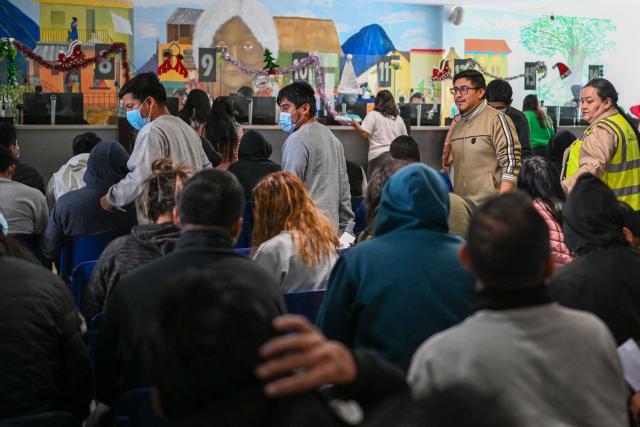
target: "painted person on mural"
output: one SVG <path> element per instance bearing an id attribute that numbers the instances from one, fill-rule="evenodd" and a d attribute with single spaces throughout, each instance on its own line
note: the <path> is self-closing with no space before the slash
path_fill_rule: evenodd
<path id="1" fill-rule="evenodd" d="M 521 147 L 513 122 L 502 113 L 487 104 L 485 97 L 486 87 L 484 76 L 478 70 L 463 70 L 454 76 L 451 92 L 460 111 L 459 121 L 451 130 L 450 139 L 453 156 L 454 176 L 454 193 L 462 197 L 467 198 L 478 204 L 494 194 L 508 192 L 516 188 L 517 177 L 521 162 Z"/>
<path id="2" fill-rule="evenodd" d="M 153 72 L 139 74 L 125 83 L 119 92 L 119 96 L 127 112 L 127 119 L 130 125 L 139 131 L 136 138 L 135 144 L 127 165 L 130 172 L 118 183 L 110 187 L 106 195 L 99 200 L 103 210 L 111 211 L 115 208 L 121 209 L 128 204 L 138 200 L 143 191 L 144 182 L 152 175 L 152 163 L 160 157 L 166 157 L 174 162 L 193 167 L 197 171 L 212 167 L 203 149 L 200 138 L 194 129 L 180 118 L 170 114 L 167 105 L 166 90 Z M 144 224 L 148 221 L 137 202 L 138 222 Z"/>
<path id="3" fill-rule="evenodd" d="M 198 48 L 211 47 L 226 48 L 227 52 L 248 67 L 262 69 L 263 65 L 263 55 L 266 47 L 270 50 L 274 58 L 278 57 L 279 47 L 278 34 L 270 12 L 257 0 L 214 0 L 210 6 L 202 13 L 195 26 L 193 38 L 194 58 L 198 57 Z M 252 87 L 253 78 L 244 74 L 232 64 L 224 62 L 222 66 L 221 83 L 214 83 L 211 92 L 217 95 L 227 95 L 238 92 L 241 87 Z"/>
<path id="4" fill-rule="evenodd" d="M 564 154 L 562 175 L 562 184 L 565 191 L 570 192 L 580 175 L 589 172 L 600 178 L 612 189 L 619 200 L 627 203 L 636 211 L 640 210 L 640 134 L 624 111 L 618 105 L 618 93 L 612 83 L 605 79 L 599 78 L 591 80 L 582 90 L 580 97 L 580 107 L 584 120 L 590 124 L 580 139 L 574 141 Z"/>

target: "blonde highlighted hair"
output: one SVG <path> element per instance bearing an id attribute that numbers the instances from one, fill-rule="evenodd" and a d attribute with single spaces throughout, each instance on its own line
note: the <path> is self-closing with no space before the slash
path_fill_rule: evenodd
<path id="1" fill-rule="evenodd" d="M 189 166 L 179 163 L 174 164 L 169 158 L 162 157 L 155 160 L 152 164 L 152 172 L 150 177 L 145 181 L 141 198 L 141 203 L 144 214 L 150 220 L 154 222 L 164 213 L 171 212 L 176 203 L 177 196 L 180 192 L 185 181 L 189 179 L 195 171 Z"/>
<path id="2" fill-rule="evenodd" d="M 253 189 L 254 206 L 253 210 L 254 216 L 254 248 L 258 247 L 263 243 L 283 231 L 287 231 L 291 234 L 295 247 L 307 266 L 315 265 L 323 258 L 327 257 L 336 252 L 339 244 L 337 234 L 328 218 L 315 204 L 311 198 L 302 181 L 296 176 L 287 172 L 278 172 L 267 175 Z"/>

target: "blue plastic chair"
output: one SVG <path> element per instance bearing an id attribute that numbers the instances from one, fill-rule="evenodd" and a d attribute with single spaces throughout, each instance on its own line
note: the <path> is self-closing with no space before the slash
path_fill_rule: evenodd
<path id="1" fill-rule="evenodd" d="M 284 299 L 289 313 L 303 315 L 309 319 L 314 324 L 325 294 L 325 289 L 316 290 L 288 293 L 284 294 Z"/>
<path id="2" fill-rule="evenodd" d="M 108 244 L 120 235 L 110 234 L 101 234 L 89 236 L 77 236 L 71 237 L 69 242 L 63 246 L 60 252 L 59 267 L 59 276 L 65 280 L 69 281 L 69 276 L 75 267 L 79 264 L 86 261 L 97 260 Z"/>
<path id="3" fill-rule="evenodd" d="M 249 257 L 251 254 L 252 247 L 248 247 L 246 248 L 235 248 L 234 251 L 239 254 Z"/>
<path id="4" fill-rule="evenodd" d="M 252 207 L 253 209 L 253 202 L 247 201 L 245 204 L 243 215 L 243 224 L 242 229 L 237 241 L 235 248 L 247 248 L 252 246 L 252 238 L 253 216 Z"/>
<path id="5" fill-rule="evenodd" d="M 84 297 L 86 287 L 89 282 L 92 272 L 98 260 L 89 261 L 83 262 L 75 266 L 71 275 L 71 291 L 78 309 L 83 310 Z"/>
<path id="6" fill-rule="evenodd" d="M 104 312 L 100 312 L 93 316 L 93 318 L 91 319 L 87 333 L 88 337 L 88 349 L 90 358 L 93 366 L 95 366 L 96 354 L 97 343 L 98 337 L 104 318 Z"/>
<path id="7" fill-rule="evenodd" d="M 0 427 L 81 427 L 82 425 L 81 421 L 72 413 L 61 411 L 53 411 L 20 417 L 5 419 L 0 419 Z"/>
<path id="8" fill-rule="evenodd" d="M 364 200 L 364 196 L 353 196 L 355 197 L 351 197 L 351 203 L 352 211 L 355 212 L 360 206 L 363 202 Z"/>
<path id="9" fill-rule="evenodd" d="M 163 422 L 156 413 L 151 403 L 149 388 L 139 388 L 127 392 L 120 396 L 113 407 L 114 423 L 114 427 L 167 427 L 166 423 Z"/>

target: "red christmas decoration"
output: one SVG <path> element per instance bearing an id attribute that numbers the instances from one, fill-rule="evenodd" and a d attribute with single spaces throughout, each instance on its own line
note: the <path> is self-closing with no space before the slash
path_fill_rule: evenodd
<path id="1" fill-rule="evenodd" d="M 563 63 L 559 62 L 552 67 L 554 69 L 558 69 L 561 79 L 564 79 L 571 75 L 571 71 L 568 66 Z"/>
<path id="2" fill-rule="evenodd" d="M 438 67 L 433 67 L 432 76 L 432 80 L 440 81 L 451 77 L 451 70 L 448 63 L 448 60 L 444 59 L 440 61 L 440 62 Z"/>
<path id="3" fill-rule="evenodd" d="M 158 67 L 157 72 L 158 76 L 163 74 L 170 71 L 172 68 L 171 59 L 173 55 L 169 52 L 165 52 L 164 55 L 165 59 L 162 64 Z"/>
<path id="4" fill-rule="evenodd" d="M 49 61 L 32 51 L 28 46 L 17 40 L 13 40 L 13 44 L 16 49 L 33 61 L 48 69 L 55 70 L 61 72 L 66 72 L 78 70 L 100 62 L 111 55 L 120 54 L 122 61 L 122 65 L 125 81 L 130 79 L 128 58 L 127 51 L 127 44 L 120 42 L 111 44 L 107 50 L 101 51 L 98 55 L 89 58 L 85 57 L 80 48 L 75 46 L 68 58 L 63 52 L 64 57 L 61 60 L 59 54 L 58 61 Z"/>
<path id="5" fill-rule="evenodd" d="M 184 58 L 182 54 L 178 53 L 180 54 L 176 55 L 177 60 L 176 64 L 173 69 L 179 74 L 186 78 L 188 77 L 188 71 L 182 62 Z"/>

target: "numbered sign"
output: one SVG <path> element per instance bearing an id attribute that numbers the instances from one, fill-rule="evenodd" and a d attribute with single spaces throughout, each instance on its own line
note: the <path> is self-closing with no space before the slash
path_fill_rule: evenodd
<path id="1" fill-rule="evenodd" d="M 309 66 L 300 69 L 291 74 L 294 81 L 304 81 L 309 82 L 310 75 Z M 300 60 L 309 56 L 308 52 L 293 52 L 292 55 L 292 65 L 295 66 L 299 65 Z"/>
<path id="2" fill-rule="evenodd" d="M 525 62 L 524 90 L 535 90 L 537 85 L 537 79 L 536 70 L 537 62 Z"/>
<path id="3" fill-rule="evenodd" d="M 455 59 L 454 62 L 454 75 L 462 71 L 468 69 L 471 61 L 470 59 Z"/>
<path id="4" fill-rule="evenodd" d="M 392 71 L 391 64 L 391 56 L 386 56 L 381 58 L 377 65 L 377 81 L 378 87 L 390 87 L 392 82 L 391 81 L 391 75 Z"/>
<path id="5" fill-rule="evenodd" d="M 198 62 L 199 82 L 216 82 L 216 48 L 200 48 L 198 51 L 199 55 Z"/>
<path id="6" fill-rule="evenodd" d="M 100 62 L 95 64 L 94 75 L 95 80 L 115 80 L 115 58 L 107 58 Z M 95 44 L 95 51 L 97 56 L 101 51 L 108 50 L 109 45 L 105 44 Z"/>
<path id="7" fill-rule="evenodd" d="M 603 65 L 589 65 L 588 80 L 590 81 L 597 78 L 603 78 L 604 74 Z"/>

